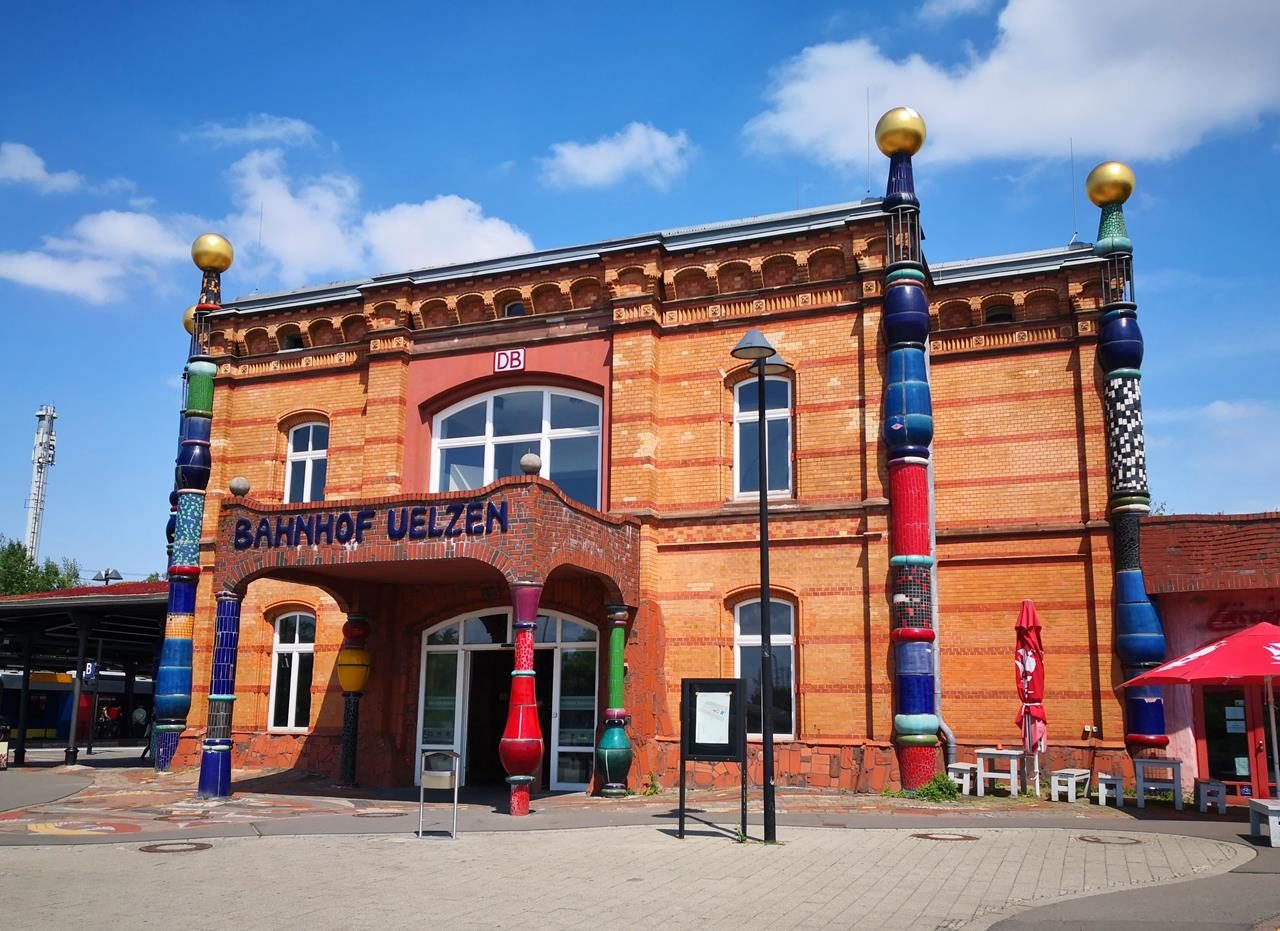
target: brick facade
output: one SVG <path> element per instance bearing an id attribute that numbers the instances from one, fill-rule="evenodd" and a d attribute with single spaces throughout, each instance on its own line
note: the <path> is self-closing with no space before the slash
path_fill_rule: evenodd
<path id="1" fill-rule="evenodd" d="M 215 586 L 244 588 L 234 735 L 236 765 L 334 770 L 343 703 L 333 667 L 346 610 L 360 610 L 372 623 L 373 682 L 362 706 L 360 779 L 374 784 L 411 780 L 422 630 L 462 612 L 509 605 L 505 582 L 520 574 L 550 573 L 543 605 L 601 626 L 613 598 L 629 603 L 626 702 L 636 754 L 630 785 L 676 779 L 680 678 L 734 675 L 734 607 L 758 594 L 757 499 L 734 496 L 734 387 L 748 374 L 729 352 L 749 327 L 760 327 L 791 364 L 793 493 L 770 506 L 773 595 L 795 606 L 796 739 L 778 743 L 779 783 L 876 790 L 895 783 L 889 655 L 887 471 L 879 438 L 884 350 L 880 327 L 885 258 L 884 217 L 873 203 L 674 233 L 238 302 L 211 319 L 211 350 L 218 360 L 210 489 L 195 643 L 195 697 L 180 761 L 194 762 L 203 728 Z M 1094 357 L 1099 267 L 1086 248 L 934 267 L 931 294 L 942 710 L 964 757 L 976 746 L 1019 741 L 1012 670 L 1013 624 L 1023 598 L 1035 599 L 1045 630 L 1050 744 L 1062 759 L 1123 753 L 1120 707 L 1112 691 L 1120 675 L 1111 650 L 1111 563 L 1102 403 Z M 573 388 L 602 402 L 601 521 L 634 535 L 633 549 L 554 573 L 540 553 L 505 541 L 476 558 L 476 571 L 390 549 L 353 558 L 281 558 L 236 554 L 229 542 L 234 519 L 254 506 L 281 513 L 288 429 L 313 419 L 330 425 L 326 507 L 384 508 L 430 496 L 431 419 L 448 405 L 495 388 L 522 385 Z M 297 605 L 318 617 L 311 725 L 306 735 L 268 735 L 272 618 Z M 524 348 L 524 371 L 494 374 L 495 350 Z M 238 475 L 250 481 L 250 501 L 227 500 L 227 484 Z M 988 309 L 1010 308 L 1012 321 L 986 323 Z M 279 352 L 280 339 L 299 335 L 305 348 Z M 518 299 L 529 315 L 503 318 L 503 308 Z M 734 778 L 707 766 L 698 781 Z M 562 501 L 549 520 L 578 513 Z M 597 709 L 604 709 L 604 649 Z M 1086 727 L 1100 727 L 1101 739 L 1082 739 Z"/>

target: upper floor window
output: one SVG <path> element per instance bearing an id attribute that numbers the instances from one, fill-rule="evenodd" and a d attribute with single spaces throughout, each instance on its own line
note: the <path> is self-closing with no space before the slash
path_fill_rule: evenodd
<path id="1" fill-rule="evenodd" d="M 796 734 L 794 710 L 794 609 L 791 603 L 770 598 L 771 625 L 770 630 L 773 686 L 771 707 L 769 711 L 775 737 L 790 738 Z M 745 680 L 747 699 L 747 730 L 749 735 L 758 736 L 762 733 L 763 712 L 761 646 L 761 604 L 758 599 L 737 606 L 735 610 L 735 667 L 737 674 Z"/>
<path id="2" fill-rule="evenodd" d="M 512 317 L 525 316 L 528 312 L 526 304 L 522 301 L 513 301 L 505 305 L 503 312 L 504 317 Z"/>
<path id="3" fill-rule="evenodd" d="M 789 495 L 792 491 L 791 460 L 791 384 L 787 378 L 770 377 L 765 380 L 765 416 L 768 495 Z M 736 386 L 734 393 L 734 453 L 735 496 L 758 495 L 760 487 L 759 446 L 759 392 L 758 379 L 753 377 Z"/>
<path id="4" fill-rule="evenodd" d="M 314 615 L 305 613 L 292 613 L 279 617 L 274 623 L 273 652 L 269 728 L 301 730 L 310 727 L 311 687 L 313 678 L 316 619 Z"/>
<path id="5" fill-rule="evenodd" d="M 293 428 L 289 433 L 286 472 L 285 503 L 296 503 L 323 501 L 327 474 L 327 454 L 329 442 L 329 426 L 323 423 L 307 423 Z"/>
<path id="6" fill-rule="evenodd" d="M 541 475 L 556 483 L 569 497 L 597 509 L 600 503 L 601 401 L 583 393 L 564 389 L 521 388 L 496 392 L 466 400 L 438 414 L 433 423 L 432 491 L 472 490 L 504 477 L 522 474 L 520 459 L 528 453 L 536 453 L 542 461 Z"/>

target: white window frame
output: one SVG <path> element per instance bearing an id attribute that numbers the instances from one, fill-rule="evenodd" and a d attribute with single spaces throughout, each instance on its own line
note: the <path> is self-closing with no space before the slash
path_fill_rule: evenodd
<path id="1" fill-rule="evenodd" d="M 295 642 L 291 644 L 280 644 L 280 630 L 282 622 L 289 617 L 308 618 L 318 627 L 316 615 L 306 611 L 291 611 L 280 615 L 272 622 L 273 630 L 271 662 L 271 682 L 268 699 L 267 720 L 268 733 L 307 733 L 311 730 L 310 713 L 307 721 L 300 724 L 296 721 L 297 707 L 298 672 L 300 664 L 296 659 L 291 665 L 288 687 L 290 697 L 288 718 L 291 723 L 287 725 L 275 725 L 274 720 L 278 682 L 278 656 L 282 653 L 289 653 L 298 656 L 305 654 L 315 654 L 315 638 L 309 643 L 296 642 L 301 623 L 295 625 Z M 315 669 L 313 658 L 312 677 L 312 687 L 315 683 Z M 315 710 L 314 699 L 310 704 L 310 712 Z"/>
<path id="2" fill-rule="evenodd" d="M 327 465 L 329 446 L 332 438 L 330 425 L 321 419 L 298 424 L 289 430 L 287 438 L 283 503 L 304 503 L 324 500 L 324 489 L 319 489 L 320 498 L 315 496 L 313 473 L 314 463 L 319 460 L 325 460 Z M 325 448 L 320 450 L 294 451 L 294 436 L 299 430 L 315 426 L 325 427 L 329 432 Z M 304 463 L 303 498 L 299 501 L 292 501 L 291 496 L 293 465 L 296 461 Z M 328 476 L 326 468 L 326 487 Z"/>
<path id="3" fill-rule="evenodd" d="M 790 689 L 791 701 L 791 729 L 789 733 L 774 733 L 775 740 L 794 740 L 798 731 L 797 722 L 796 687 L 797 683 L 797 653 L 795 643 L 796 615 L 796 605 L 787 598 L 770 597 L 771 604 L 785 604 L 791 612 L 791 633 L 786 635 L 776 634 L 771 635 L 771 650 L 783 645 L 790 648 L 791 664 Z M 742 676 L 741 647 L 762 647 L 762 639 L 760 635 L 741 635 L 741 612 L 744 607 L 760 604 L 760 598 L 746 600 L 734 607 L 734 668 L 735 676 Z M 762 733 L 748 730 L 747 734 L 748 738 L 761 739 Z M 761 616 L 761 626 L 769 620 Z M 751 722 L 747 721 L 748 728 Z"/>
<path id="4" fill-rule="evenodd" d="M 603 404 L 600 397 L 576 390 L 544 385 L 519 385 L 473 395 L 443 410 L 433 418 L 430 475 L 430 490 L 437 493 L 444 490 L 440 468 L 443 450 L 484 445 L 483 474 L 480 488 L 495 481 L 495 444 L 537 441 L 542 465 L 540 476 L 549 477 L 552 468 L 551 445 L 553 440 L 593 436 L 597 441 L 595 501 L 587 504 L 600 510 L 603 463 Z M 542 418 L 540 431 L 495 437 L 493 431 L 493 401 L 495 397 L 522 392 L 542 392 Z M 595 406 L 598 415 L 596 427 L 550 428 L 551 398 L 553 394 L 589 402 Z M 440 438 L 444 420 L 462 410 L 480 403 L 486 404 L 484 434 L 446 439 Z"/>
<path id="5" fill-rule="evenodd" d="M 759 494 L 758 490 L 743 491 L 741 487 L 743 467 L 739 459 L 741 425 L 745 423 L 757 423 L 759 418 L 757 406 L 745 411 L 741 406 L 741 394 L 744 388 L 758 383 L 758 378 L 754 376 L 735 385 L 733 389 L 734 408 L 733 453 L 734 499 L 757 499 Z M 792 413 L 794 405 L 794 393 L 791 379 L 783 376 L 766 376 L 766 382 L 777 382 L 785 385 L 787 393 L 787 402 L 784 408 L 766 409 L 765 415 L 767 444 L 767 423 L 771 421 L 786 420 L 788 425 L 786 430 L 788 481 L 785 489 L 767 490 L 767 498 L 789 498 L 794 496 L 793 430 Z"/>

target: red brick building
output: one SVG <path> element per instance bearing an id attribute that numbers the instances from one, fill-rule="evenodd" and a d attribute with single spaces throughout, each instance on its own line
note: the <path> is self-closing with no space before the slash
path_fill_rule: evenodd
<path id="1" fill-rule="evenodd" d="M 371 675 L 360 705 L 358 779 L 369 784 L 411 785 L 421 748 L 456 749 L 469 784 L 501 780 L 497 751 L 510 693 L 512 585 L 542 584 L 534 662 L 547 749 L 540 781 L 551 789 L 586 786 L 607 702 L 609 620 L 625 625 L 625 707 L 635 756 L 630 787 L 677 778 L 679 681 L 685 676 L 750 676 L 759 656 L 755 383 L 730 352 L 749 327 L 760 328 L 792 366 L 766 389 L 777 691 L 779 783 L 868 790 L 894 783 L 887 481 L 880 431 L 885 359 L 881 322 L 886 259 L 886 213 L 872 200 L 236 300 L 207 319 L 216 366 L 212 450 L 194 637 L 194 699 L 177 762 L 195 763 L 206 718 L 217 591 L 243 592 L 231 751 L 235 767 L 288 767 L 334 774 L 339 762 L 344 707 L 336 662 L 348 613 L 367 618 Z M 1046 643 L 1048 737 L 1056 762 L 1085 755 L 1124 758 L 1118 666 L 1112 651 L 1112 568 L 1103 405 L 1095 359 L 1103 261 L 1082 245 L 929 266 L 940 709 L 964 760 L 976 746 L 1017 743 L 1012 628 L 1023 598 L 1036 600 Z M 542 478 L 521 474 L 521 457 L 538 454 Z M 230 495 L 233 478 L 247 479 L 247 494 Z"/>

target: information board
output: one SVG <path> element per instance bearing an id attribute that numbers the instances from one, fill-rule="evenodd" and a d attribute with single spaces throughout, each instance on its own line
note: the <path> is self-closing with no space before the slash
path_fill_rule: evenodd
<path id="1" fill-rule="evenodd" d="M 746 837 L 746 744 L 745 685 L 743 679 L 683 679 L 681 707 L 681 751 L 678 837 L 685 837 L 686 775 L 688 762 L 738 762 L 740 771 L 741 785 L 740 829 L 742 836 Z"/>

